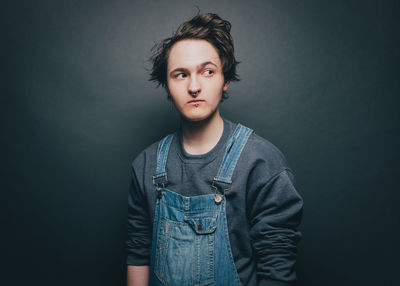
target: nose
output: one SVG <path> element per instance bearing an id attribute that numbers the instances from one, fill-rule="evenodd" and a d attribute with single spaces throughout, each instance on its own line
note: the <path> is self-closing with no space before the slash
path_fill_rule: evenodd
<path id="1" fill-rule="evenodd" d="M 196 76 L 192 76 L 194 77 L 191 77 L 188 88 L 188 92 L 191 96 L 196 97 L 197 97 L 201 90 L 199 81 L 197 80 Z"/>

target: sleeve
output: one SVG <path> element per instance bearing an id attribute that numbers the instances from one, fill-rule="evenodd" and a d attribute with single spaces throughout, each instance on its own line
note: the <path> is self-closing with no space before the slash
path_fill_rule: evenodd
<path id="1" fill-rule="evenodd" d="M 128 197 L 128 209 L 127 232 L 126 248 L 127 254 L 126 265 L 149 265 L 150 263 L 151 234 L 149 214 L 148 209 L 143 191 L 141 189 L 137 179 L 136 172 L 132 166 L 131 178 L 132 176 Z"/>
<path id="2" fill-rule="evenodd" d="M 263 171 L 263 166 L 258 166 L 253 173 L 254 180 L 250 187 L 248 195 L 248 200 L 252 204 L 249 212 L 250 230 L 250 234 L 256 254 L 257 260 L 257 276 L 259 281 L 259 285 L 268 286 L 277 285 L 290 285 L 289 283 L 297 279 L 294 269 L 296 261 L 297 245 L 301 238 L 301 234 L 297 229 L 301 221 L 302 216 L 303 202 L 301 197 L 296 190 L 294 186 L 294 177 L 289 168 L 280 171 L 264 180 Z"/>

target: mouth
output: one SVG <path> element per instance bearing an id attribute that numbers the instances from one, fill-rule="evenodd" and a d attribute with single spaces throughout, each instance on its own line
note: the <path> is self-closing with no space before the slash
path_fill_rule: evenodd
<path id="1" fill-rule="evenodd" d="M 191 103 L 195 104 L 193 103 L 196 103 L 204 102 L 204 100 L 199 99 L 196 99 L 188 101 L 189 105 Z"/>

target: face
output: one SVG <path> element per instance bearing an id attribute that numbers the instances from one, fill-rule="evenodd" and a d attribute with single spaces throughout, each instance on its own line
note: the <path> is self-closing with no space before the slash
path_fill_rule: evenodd
<path id="1" fill-rule="evenodd" d="M 171 48 L 168 59 L 167 72 L 167 83 L 170 94 L 177 109 L 184 118 L 190 121 L 200 121 L 208 118 L 219 112 L 218 107 L 222 96 L 222 92 L 227 90 L 229 83 L 224 83 L 224 77 L 222 69 L 222 64 L 217 51 L 212 44 L 205 40 L 191 39 L 186 39 L 177 42 Z"/>

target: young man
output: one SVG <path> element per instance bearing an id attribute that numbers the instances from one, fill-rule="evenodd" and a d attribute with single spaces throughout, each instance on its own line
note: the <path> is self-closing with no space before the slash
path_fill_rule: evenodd
<path id="1" fill-rule="evenodd" d="M 302 200 L 294 186 L 294 177 L 284 157 L 276 147 L 244 126 L 222 118 L 219 109 L 219 103 L 224 99 L 230 82 L 237 80 L 233 43 L 230 33 L 230 23 L 213 14 L 208 13 L 199 15 L 181 25 L 173 36 L 162 41 L 154 50 L 151 78 L 163 86 L 181 115 L 181 128 L 151 145 L 139 154 L 132 164 L 132 182 L 129 194 L 128 234 L 127 245 L 127 282 L 129 286 L 144 285 L 286 285 L 295 279 L 296 246 L 301 236 L 297 228 L 301 220 Z"/>

